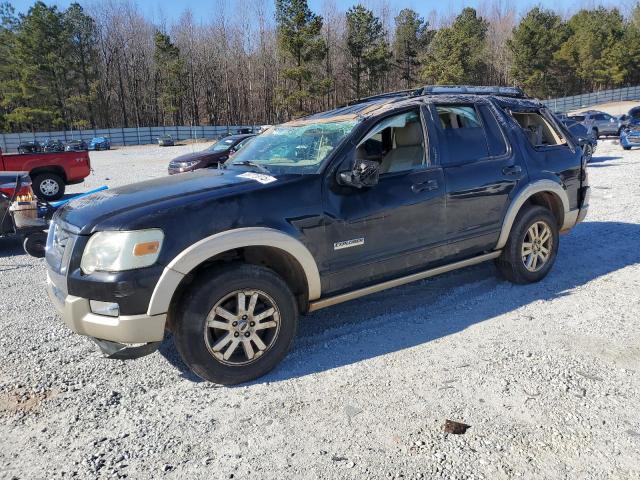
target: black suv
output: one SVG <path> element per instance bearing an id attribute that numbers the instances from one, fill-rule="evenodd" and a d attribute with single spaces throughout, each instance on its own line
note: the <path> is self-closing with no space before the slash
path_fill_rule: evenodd
<path id="1" fill-rule="evenodd" d="M 219 170 L 205 169 L 189 175 L 175 175 L 105 191 L 73 202 L 59 210 L 49 232 L 47 254 L 49 291 L 66 324 L 78 333 L 92 337 L 111 358 L 131 358 L 155 351 L 169 329 L 186 364 L 199 376 L 225 385 L 247 381 L 267 373 L 285 356 L 295 335 L 298 315 L 437 274 L 494 259 L 504 278 L 522 284 L 539 281 L 549 273 L 558 252 L 559 232 L 569 230 L 586 216 L 589 194 L 586 169 L 581 150 L 571 135 L 540 102 L 525 97 L 519 89 L 492 87 L 426 87 L 418 90 L 383 95 L 270 128 L 252 141 Z"/>

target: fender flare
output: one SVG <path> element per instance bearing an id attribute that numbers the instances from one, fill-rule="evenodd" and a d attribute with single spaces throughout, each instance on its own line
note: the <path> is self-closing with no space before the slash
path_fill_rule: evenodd
<path id="1" fill-rule="evenodd" d="M 219 254 L 238 248 L 252 246 L 264 246 L 277 248 L 286 252 L 296 259 L 304 272 L 307 281 L 309 301 L 320 298 L 321 288 L 319 271 L 315 260 L 305 245 L 292 236 L 275 229 L 263 227 L 250 227 L 224 231 L 205 238 L 187 248 L 177 255 L 165 268 L 152 294 L 148 309 L 148 315 L 156 315 L 166 313 L 176 290 L 184 277 L 205 261 Z"/>
<path id="2" fill-rule="evenodd" d="M 508 208 L 504 218 L 500 235 L 495 249 L 498 250 L 503 248 L 506 244 L 517 215 L 524 204 L 529 198 L 535 194 L 543 192 L 548 192 L 554 194 L 562 203 L 564 214 L 564 221 L 561 230 L 564 230 L 574 225 L 568 225 L 573 217 L 575 224 L 575 216 L 570 215 L 570 211 L 568 195 L 560 183 L 550 180 L 538 180 L 525 187 L 513 200 Z"/>

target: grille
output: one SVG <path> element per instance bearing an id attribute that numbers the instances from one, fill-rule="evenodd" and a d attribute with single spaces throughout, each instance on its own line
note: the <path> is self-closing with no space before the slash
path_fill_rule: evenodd
<path id="1" fill-rule="evenodd" d="M 47 240 L 46 255 L 46 260 L 50 268 L 55 272 L 61 274 L 66 274 L 70 257 L 75 239 L 75 235 L 66 230 L 58 223 L 55 222 L 51 224 Z"/>

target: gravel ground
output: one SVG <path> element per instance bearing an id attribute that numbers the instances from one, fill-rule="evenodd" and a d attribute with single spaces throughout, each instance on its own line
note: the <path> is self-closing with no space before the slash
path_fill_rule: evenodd
<path id="1" fill-rule="evenodd" d="M 589 169 L 593 193 L 588 220 L 562 238 L 559 256 L 551 274 L 539 285 L 515 286 L 497 279 L 491 263 L 460 271 L 331 308 L 303 318 L 294 350 L 272 374 L 250 384 L 229 389 L 198 381 L 180 362 L 170 337 L 158 353 L 133 362 L 103 360 L 90 340 L 71 333 L 61 323 L 45 295 L 45 262 L 22 255 L 18 242 L 0 239 L 0 478 L 306 478 L 432 478 L 463 479 L 541 478 L 618 479 L 640 478 L 640 249 L 640 151 L 625 152 L 610 139 L 602 143 Z M 114 186 L 165 174 L 167 161 L 173 155 L 206 145 L 169 148 L 138 147 L 91 154 L 95 172 L 77 191 L 103 184 Z M 464 435 L 443 434 L 444 419 L 460 421 L 472 426 Z"/>

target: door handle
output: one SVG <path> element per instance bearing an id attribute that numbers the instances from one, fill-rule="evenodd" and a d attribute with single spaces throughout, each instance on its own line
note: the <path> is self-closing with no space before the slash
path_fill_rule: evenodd
<path id="1" fill-rule="evenodd" d="M 518 165 L 513 165 L 511 166 L 507 166 L 502 169 L 502 173 L 505 175 L 512 176 L 516 176 L 521 174 L 522 172 L 522 168 Z"/>
<path id="2" fill-rule="evenodd" d="M 411 188 L 414 193 L 417 193 L 425 191 L 430 191 L 438 189 L 439 186 L 437 180 L 432 179 L 422 183 L 413 184 Z"/>

